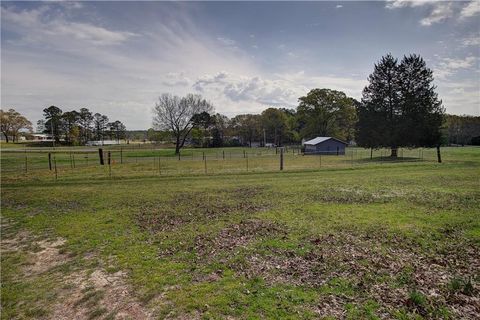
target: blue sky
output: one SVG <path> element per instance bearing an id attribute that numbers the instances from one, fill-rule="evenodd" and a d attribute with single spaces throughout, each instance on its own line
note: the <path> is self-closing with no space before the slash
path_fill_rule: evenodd
<path id="1" fill-rule="evenodd" d="M 42 109 L 53 104 L 67 110 L 85 107 L 122 121 L 132 130 L 151 127 L 152 109 L 158 96 L 167 91 L 175 94 L 200 93 L 214 104 L 216 111 L 231 116 L 243 113 L 257 113 L 269 106 L 296 107 L 298 98 L 313 88 L 329 88 L 343 91 L 358 100 L 375 62 L 389 52 L 400 58 L 405 54 L 416 53 L 422 55 L 433 70 L 439 95 L 449 113 L 480 115 L 480 2 L 389 1 L 361 2 L 84 2 L 1 2 L 2 29 L 1 50 L 1 105 L 3 109 L 14 108 L 34 122 L 42 117 Z"/>

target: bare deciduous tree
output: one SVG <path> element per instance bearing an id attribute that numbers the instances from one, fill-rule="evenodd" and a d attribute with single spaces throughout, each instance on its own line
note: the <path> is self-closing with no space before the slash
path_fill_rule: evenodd
<path id="1" fill-rule="evenodd" d="M 153 120 L 153 126 L 159 130 L 168 130 L 172 132 L 176 141 L 176 154 L 178 154 L 183 146 L 191 130 L 195 127 L 197 117 L 194 116 L 205 112 L 209 113 L 213 111 L 213 106 L 199 95 L 193 94 L 189 94 L 184 97 L 180 97 L 165 93 L 161 95 L 153 110 L 154 115 Z"/>

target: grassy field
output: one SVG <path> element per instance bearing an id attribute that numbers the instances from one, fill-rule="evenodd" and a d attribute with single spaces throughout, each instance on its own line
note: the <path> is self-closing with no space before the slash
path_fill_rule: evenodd
<path id="1" fill-rule="evenodd" d="M 2 315 L 2 319 L 226 319 L 477 319 L 480 312 L 480 148 L 443 148 L 444 163 L 435 163 L 433 150 L 425 151 L 423 162 L 418 150 L 407 151 L 403 161 L 380 161 L 383 154 L 376 154 L 373 162 L 366 151 L 357 150 L 344 157 L 317 157 L 286 155 L 286 171 L 278 173 L 278 155 L 251 156 L 250 171 L 244 170 L 242 154 L 222 163 L 212 152 L 206 175 L 202 159 L 176 160 L 169 151 L 137 150 L 137 162 L 113 166 L 111 179 L 107 167 L 79 165 L 73 171 L 67 159 L 57 181 L 46 167 L 45 156 L 37 158 L 39 169 L 23 172 L 20 153 L 2 153 Z M 149 152 L 164 152 L 165 171 L 160 171 Z M 293 161 L 302 161 L 295 168 Z"/>

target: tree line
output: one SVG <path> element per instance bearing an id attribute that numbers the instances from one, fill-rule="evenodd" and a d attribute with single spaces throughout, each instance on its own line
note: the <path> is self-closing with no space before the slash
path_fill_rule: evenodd
<path id="1" fill-rule="evenodd" d="M 51 136 L 58 144 L 62 139 L 66 145 L 82 145 L 91 140 L 104 141 L 105 139 L 119 141 L 126 138 L 126 128 L 124 124 L 118 120 L 110 122 L 108 117 L 99 113 L 92 113 L 88 108 L 82 108 L 78 111 L 75 110 L 64 112 L 58 107 L 54 106 L 43 109 L 44 120 L 37 121 L 37 131 L 52 135 Z"/>
<path id="2" fill-rule="evenodd" d="M 149 129 L 147 133 L 149 139 L 153 141 L 168 140 L 169 136 L 173 136 L 173 141 L 177 147 L 177 152 L 182 148 L 187 140 L 193 145 L 207 147 L 236 146 L 236 145 L 251 146 L 255 143 L 281 146 L 285 144 L 300 143 L 303 138 L 313 137 L 317 135 L 330 135 L 349 142 L 354 138 L 356 118 L 356 111 L 355 107 L 359 102 L 340 91 L 325 89 L 313 89 L 305 96 L 299 98 L 300 103 L 296 109 L 267 107 L 261 114 L 243 114 L 230 118 L 218 113 L 213 113 L 213 105 L 199 95 L 189 94 L 184 97 L 179 97 L 166 93 L 161 95 L 154 109 L 153 128 Z"/>
<path id="3" fill-rule="evenodd" d="M 446 115 L 446 133 L 448 144 L 461 145 L 480 145 L 480 116 L 466 116 L 450 115 Z"/>

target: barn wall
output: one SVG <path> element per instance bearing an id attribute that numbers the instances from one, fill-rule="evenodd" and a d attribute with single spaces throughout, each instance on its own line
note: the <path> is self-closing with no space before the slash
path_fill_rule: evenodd
<path id="1" fill-rule="evenodd" d="M 325 141 L 316 145 L 306 145 L 305 148 L 305 152 L 308 153 L 314 153 L 327 154 L 336 155 L 337 153 L 337 146 L 338 148 L 338 154 L 344 155 L 345 153 L 345 146 L 344 144 L 332 139 Z"/>

